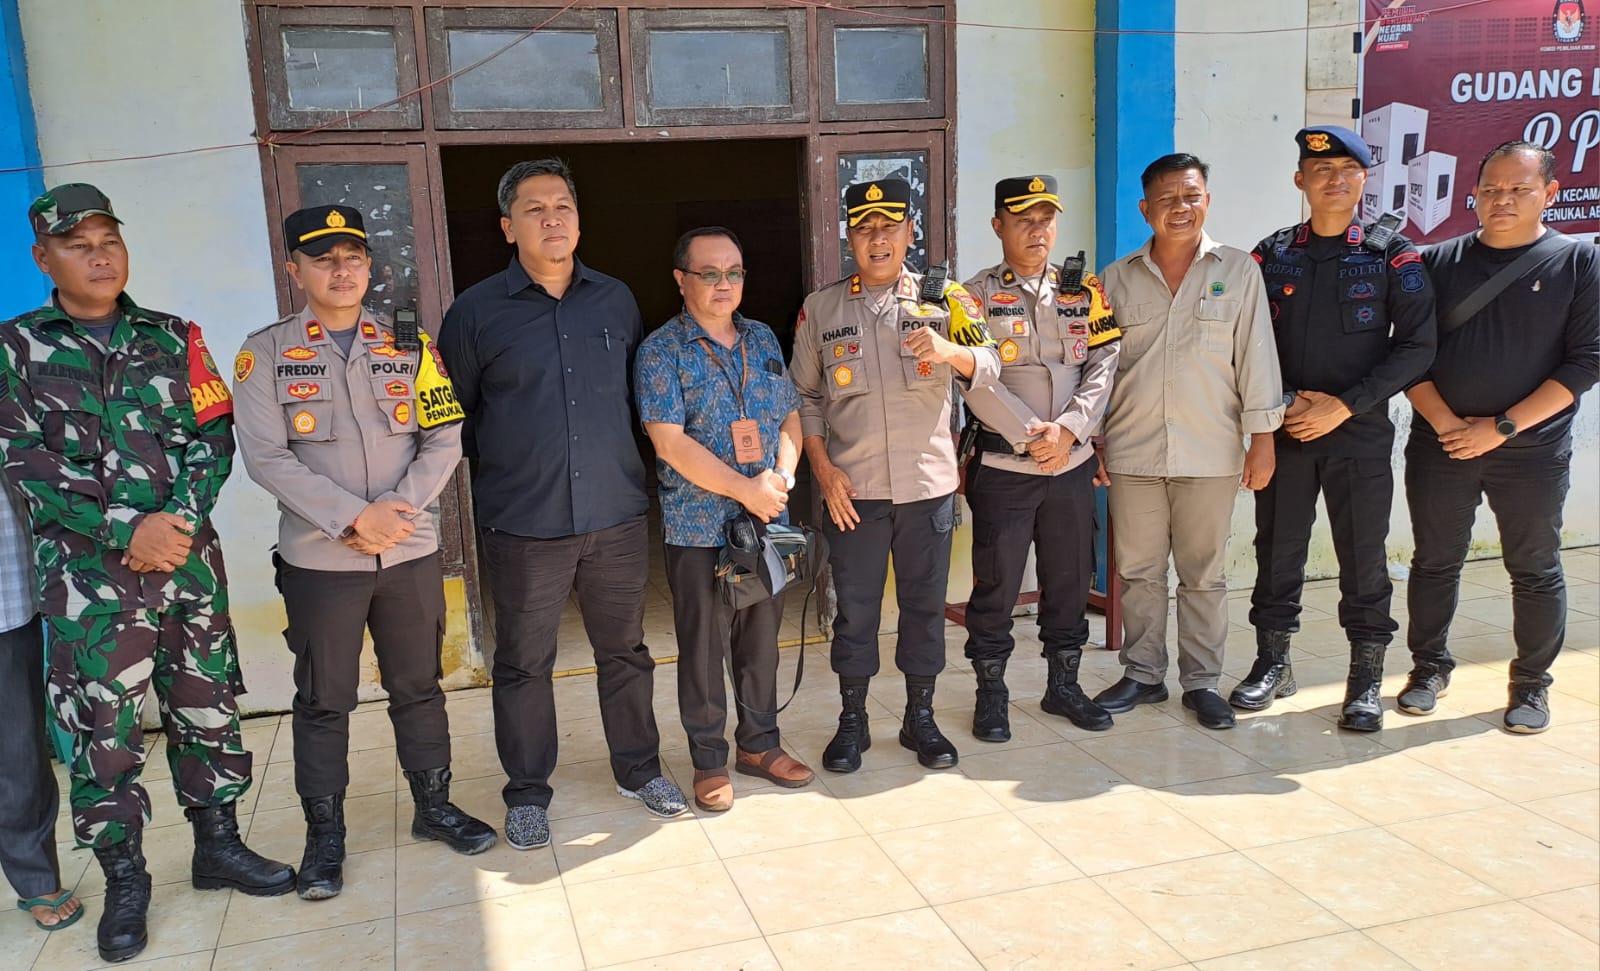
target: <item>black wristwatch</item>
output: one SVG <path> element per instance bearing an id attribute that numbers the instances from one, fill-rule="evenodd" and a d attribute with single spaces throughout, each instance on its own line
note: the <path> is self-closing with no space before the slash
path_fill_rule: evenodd
<path id="1" fill-rule="evenodd" d="M 1505 414 L 1500 414 L 1495 421 L 1495 428 L 1498 433 L 1508 440 L 1516 437 L 1518 433 L 1518 427 L 1515 421 L 1511 419 Z"/>
<path id="2" fill-rule="evenodd" d="M 1283 404 L 1285 408 L 1291 407 L 1298 396 L 1298 392 L 1291 390 L 1285 390 L 1283 394 Z"/>

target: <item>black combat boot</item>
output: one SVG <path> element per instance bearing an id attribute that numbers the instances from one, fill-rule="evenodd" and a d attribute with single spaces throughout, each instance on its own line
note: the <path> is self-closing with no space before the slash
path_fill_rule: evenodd
<path id="1" fill-rule="evenodd" d="M 1381 699 L 1381 684 L 1383 673 L 1383 663 L 1387 645 L 1371 642 L 1359 642 L 1351 644 L 1351 660 L 1345 699 L 1337 727 L 1355 731 L 1373 732 L 1381 730 L 1383 714 Z"/>
<path id="2" fill-rule="evenodd" d="M 1009 722 L 1009 693 L 1004 681 L 1007 662 L 1005 658 L 972 661 L 977 683 L 972 732 L 977 739 L 990 742 L 1008 742 L 1011 737 Z"/>
<path id="3" fill-rule="evenodd" d="M 307 827 L 305 847 L 296 882 L 296 890 L 299 897 L 306 900 L 321 900 L 337 896 L 342 891 L 342 864 L 345 858 L 344 791 L 328 795 L 301 799 Z"/>
<path id="4" fill-rule="evenodd" d="M 97 944 L 100 957 L 107 962 L 120 962 L 139 954 L 147 945 L 147 916 L 151 895 L 152 880 L 146 869 L 142 848 L 142 831 L 134 828 L 122 842 L 107 846 L 95 846 L 94 852 L 105 874 L 106 887 L 97 932 Z"/>
<path id="5" fill-rule="evenodd" d="M 250 896 L 277 896 L 295 889 L 295 871 L 291 866 L 264 858 L 244 845 L 239 836 L 235 803 L 229 802 L 224 804 L 183 810 L 193 827 L 195 845 L 192 861 L 192 885 L 197 889 L 235 889 Z"/>
<path id="6" fill-rule="evenodd" d="M 411 833 L 414 838 L 423 841 L 436 840 L 444 842 L 459 854 L 474 855 L 486 851 L 494 846 L 498 838 L 492 827 L 464 812 L 449 801 L 450 769 L 446 766 L 422 770 L 404 772 L 414 798 L 415 810 Z"/>
<path id="7" fill-rule="evenodd" d="M 907 677 L 907 703 L 898 742 L 905 748 L 915 751 L 919 763 L 927 768 L 940 769 L 950 768 L 956 765 L 958 757 L 955 747 L 942 733 L 934 721 L 933 702 L 934 686 L 930 677 L 920 684 Z"/>
<path id="8" fill-rule="evenodd" d="M 1082 657 L 1082 648 L 1066 648 L 1049 651 L 1045 656 L 1048 664 L 1047 689 L 1039 704 L 1045 712 L 1067 718 L 1078 728 L 1088 731 L 1104 731 L 1113 727 L 1113 719 L 1109 713 L 1085 694 L 1079 684 L 1079 668 Z"/>
<path id="9" fill-rule="evenodd" d="M 866 679 L 847 681 L 841 677 L 840 688 L 842 708 L 837 731 L 823 752 L 823 765 L 826 770 L 841 773 L 849 773 L 858 770 L 861 764 L 861 753 L 869 749 L 871 744 L 866 707 L 868 689 Z"/>
<path id="10" fill-rule="evenodd" d="M 1276 698 L 1292 696 L 1298 690 L 1290 660 L 1290 631 L 1256 630 L 1258 650 L 1257 657 L 1249 673 L 1230 694 L 1228 701 L 1234 707 L 1255 711 L 1268 709 Z"/>

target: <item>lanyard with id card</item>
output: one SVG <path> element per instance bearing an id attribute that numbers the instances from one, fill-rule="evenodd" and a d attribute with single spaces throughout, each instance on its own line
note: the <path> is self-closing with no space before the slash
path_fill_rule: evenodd
<path id="1" fill-rule="evenodd" d="M 744 401 L 744 393 L 748 380 L 748 365 L 746 347 L 741 338 L 739 344 L 741 359 L 741 381 L 735 383 L 732 375 L 710 347 L 705 338 L 699 338 L 698 342 L 701 348 L 722 373 L 733 391 L 738 405 L 740 417 L 730 423 L 730 432 L 734 448 L 736 462 L 740 464 L 753 464 L 763 462 L 765 454 L 762 445 L 758 422 L 747 417 Z"/>

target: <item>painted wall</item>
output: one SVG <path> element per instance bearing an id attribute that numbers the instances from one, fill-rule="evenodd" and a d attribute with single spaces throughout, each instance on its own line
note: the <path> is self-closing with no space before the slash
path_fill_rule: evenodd
<path id="1" fill-rule="evenodd" d="M 36 127 L 29 89 L 21 27 L 15 3 L 0 4 L 0 168 L 18 170 L 0 173 L 0 279 L 4 284 L 4 291 L 19 309 L 44 302 L 50 291 L 45 277 L 38 271 L 29 254 L 33 236 L 25 215 L 28 206 L 43 190 L 42 174 L 35 167 L 39 164 Z"/>
<path id="2" fill-rule="evenodd" d="M 143 305 L 184 315 L 201 324 L 218 361 L 230 362 L 247 333 L 277 319 L 260 165 L 255 147 L 156 160 L 63 166 L 63 162 L 137 155 L 251 140 L 253 117 L 240 3 L 211 0 L 142 0 L 136 5 L 112 0 L 21 0 L 20 6 L 40 152 L 48 185 L 89 180 L 109 194 L 123 220 L 132 263 L 129 292 Z M 271 579 L 267 550 L 275 540 L 276 513 L 273 502 L 236 467 L 214 517 L 225 546 L 234 614 L 250 693 L 241 701 L 247 709 L 284 708 L 292 694 L 292 665 L 282 640 L 283 612 Z M 173 51 L 174 25 L 181 25 L 182 56 L 164 57 L 159 70 L 141 70 L 114 78 L 86 67 L 94 51 Z"/>

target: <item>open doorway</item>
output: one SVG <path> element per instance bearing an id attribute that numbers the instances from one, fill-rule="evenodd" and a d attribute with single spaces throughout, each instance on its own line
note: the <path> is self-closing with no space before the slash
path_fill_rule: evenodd
<path id="1" fill-rule="evenodd" d="M 791 346 L 793 325 L 806 293 L 808 243 L 802 214 L 804 138 L 676 142 L 444 146 L 440 153 L 453 292 L 458 292 L 505 267 L 513 252 L 500 231 L 495 193 L 499 177 L 516 161 L 553 156 L 567 160 L 578 188 L 581 234 L 578 255 L 585 264 L 624 281 L 636 295 L 647 333 L 671 318 L 682 306 L 671 272 L 672 247 L 680 233 L 699 226 L 722 225 L 734 231 L 744 244 L 746 269 L 750 273 L 741 312 L 772 327 L 787 350 Z"/>

